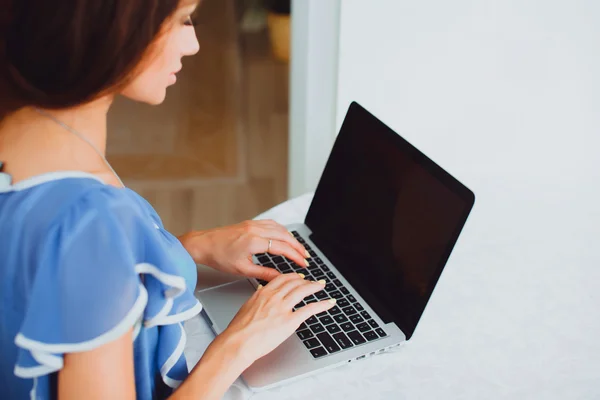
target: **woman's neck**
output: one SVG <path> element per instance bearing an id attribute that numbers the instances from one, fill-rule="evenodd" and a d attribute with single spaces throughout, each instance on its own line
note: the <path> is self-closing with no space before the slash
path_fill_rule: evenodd
<path id="1" fill-rule="evenodd" d="M 97 175 L 105 180 L 110 180 L 111 175 L 103 160 L 88 143 L 43 114 L 47 113 L 77 132 L 93 143 L 104 157 L 106 149 L 107 127 L 107 114 L 113 99 L 105 97 L 88 104 L 69 109 L 57 110 L 43 110 L 42 114 L 30 107 L 24 108 L 8 116 L 0 125 L 0 160 L 5 162 L 5 171 L 13 176 L 13 181 L 17 182 L 42 173 L 69 170 L 85 171 Z"/>

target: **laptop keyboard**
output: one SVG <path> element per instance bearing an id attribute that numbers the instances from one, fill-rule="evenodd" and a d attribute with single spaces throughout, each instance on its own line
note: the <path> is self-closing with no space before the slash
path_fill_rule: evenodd
<path id="1" fill-rule="evenodd" d="M 387 336 L 385 332 L 335 275 L 324 263 L 305 240 L 295 231 L 291 231 L 295 238 L 302 244 L 312 257 L 308 259 L 309 265 L 306 269 L 283 257 L 269 254 L 261 254 L 255 255 L 261 265 L 276 269 L 282 273 L 301 273 L 305 275 L 305 279 L 315 281 L 323 279 L 327 282 L 324 290 L 307 297 L 295 306 L 294 311 L 308 304 L 331 298 L 337 299 L 336 305 L 329 310 L 311 317 L 296 330 L 296 334 L 315 359 L 366 343 Z M 267 281 L 257 280 L 260 284 L 267 285 Z"/>

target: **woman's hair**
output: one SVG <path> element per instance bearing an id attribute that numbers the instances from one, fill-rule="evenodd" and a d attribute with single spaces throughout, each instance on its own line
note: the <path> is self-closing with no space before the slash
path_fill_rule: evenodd
<path id="1" fill-rule="evenodd" d="M 181 0 L 0 0 L 0 121 L 9 114 L 25 106 L 34 106 L 51 109 L 67 108 L 91 101 L 104 94 L 116 91 L 127 83 L 159 34 L 164 23 L 178 8 Z"/>

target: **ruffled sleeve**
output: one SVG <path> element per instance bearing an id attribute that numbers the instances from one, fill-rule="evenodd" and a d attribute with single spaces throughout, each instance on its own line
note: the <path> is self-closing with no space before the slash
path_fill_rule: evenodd
<path id="1" fill-rule="evenodd" d="M 34 378 L 60 370 L 63 366 L 63 354 L 92 350 L 118 338 L 132 328 L 136 337 L 142 327 L 159 326 L 158 357 L 163 360 L 161 371 L 164 381 L 177 384 L 188 372 L 179 367 L 186 362 L 178 350 L 185 341 L 185 335 L 180 322 L 197 314 L 202 308 L 187 286 L 175 263 L 169 262 L 168 256 L 157 251 L 154 259 L 149 259 L 147 247 L 152 246 L 157 234 L 153 223 L 122 190 L 107 187 L 84 196 L 66 209 L 51 227 L 36 258 L 37 264 L 32 269 L 30 291 L 24 319 L 15 341 L 18 347 L 18 356 L 14 374 L 24 378 Z"/>

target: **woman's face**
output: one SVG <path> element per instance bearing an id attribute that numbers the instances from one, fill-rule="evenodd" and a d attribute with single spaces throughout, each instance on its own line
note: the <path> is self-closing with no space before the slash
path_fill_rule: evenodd
<path id="1" fill-rule="evenodd" d="M 120 94 L 133 100 L 155 105 L 162 103 L 165 99 L 167 87 L 176 83 L 176 73 L 182 69 L 182 57 L 196 54 L 199 50 L 199 45 L 191 18 L 192 13 L 196 10 L 196 3 L 180 7 L 166 24 L 167 28 L 154 46 L 153 52 L 145 62 L 144 68 L 126 88 Z"/>

